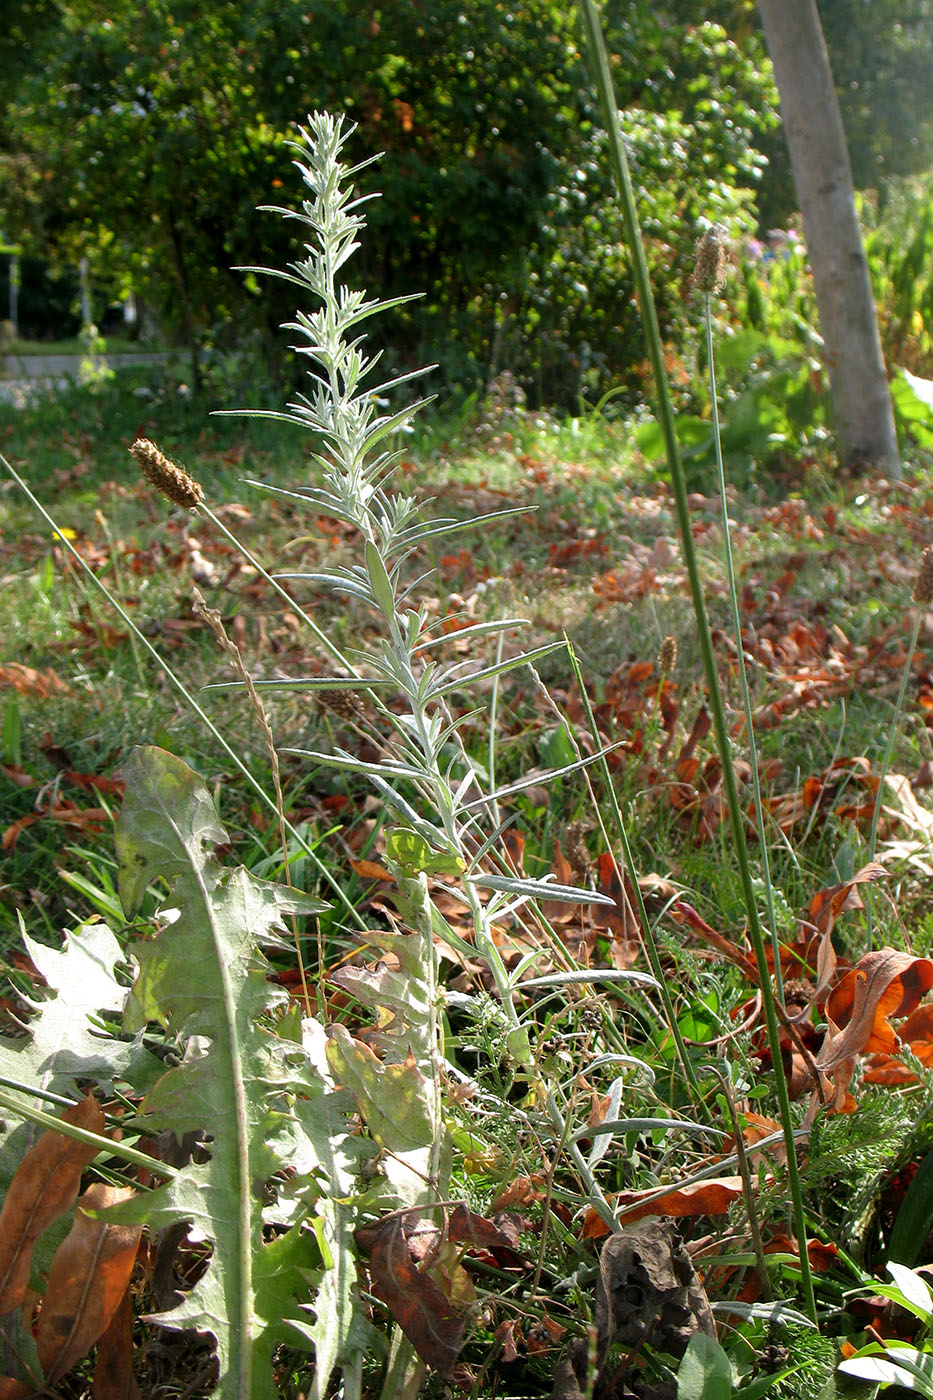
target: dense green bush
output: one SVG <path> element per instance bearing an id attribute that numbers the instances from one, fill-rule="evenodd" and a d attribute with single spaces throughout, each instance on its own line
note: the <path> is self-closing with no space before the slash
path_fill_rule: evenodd
<path id="1" fill-rule="evenodd" d="M 255 340 L 267 363 L 277 354 L 271 332 L 289 311 L 280 293 L 230 268 L 252 260 L 258 247 L 272 264 L 286 255 L 282 232 L 253 209 L 257 199 L 276 200 L 275 150 L 292 123 L 317 107 L 340 108 L 359 124 L 353 152 L 360 159 L 383 149 L 382 198 L 370 208 L 362 274 L 391 297 L 422 290 L 425 298 L 384 327 L 400 369 L 424 356 L 442 361 L 448 383 L 473 387 L 502 367 L 516 371 L 534 397 L 575 406 L 581 393 L 623 378 L 635 388 L 642 356 L 614 204 L 600 169 L 592 95 L 572 10 L 552 0 L 464 7 L 453 0 L 361 6 L 354 0 L 250 0 L 243 4 L 110 0 L 61 0 L 59 20 L 41 31 L 34 63 L 15 72 L 0 132 L 9 199 L 0 198 L 0 222 L 8 236 L 73 257 L 86 250 L 118 288 L 131 282 L 174 334 L 196 352 Z M 743 32 L 741 46 L 696 8 L 639 2 L 608 13 L 620 103 L 625 107 L 653 258 L 662 276 L 663 318 L 673 333 L 681 330 L 680 289 L 695 232 L 707 220 L 747 223 L 760 164 L 753 143 L 774 118 L 774 92 L 755 33 Z M 744 7 L 731 5 L 722 18 L 744 22 Z"/>
<path id="2" fill-rule="evenodd" d="M 880 326 L 888 363 L 926 378 L 933 378 L 933 182 L 928 178 L 898 182 L 888 190 L 883 210 L 875 202 L 863 201 L 862 216 L 866 231 L 866 251 L 876 299 L 880 309 Z"/>

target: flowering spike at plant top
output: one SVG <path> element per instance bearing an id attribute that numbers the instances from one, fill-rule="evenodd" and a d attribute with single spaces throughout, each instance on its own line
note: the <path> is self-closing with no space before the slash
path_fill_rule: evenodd
<path id="1" fill-rule="evenodd" d="M 676 636 L 668 635 L 663 639 L 658 656 L 658 667 L 662 675 L 671 675 L 676 665 L 678 653 L 678 645 Z"/>

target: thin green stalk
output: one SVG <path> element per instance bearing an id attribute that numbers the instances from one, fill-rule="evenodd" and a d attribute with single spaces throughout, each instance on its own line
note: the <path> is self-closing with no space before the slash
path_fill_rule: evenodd
<path id="1" fill-rule="evenodd" d="M 497 674 L 493 679 L 489 708 L 487 758 L 487 780 L 490 793 L 494 793 L 496 789 L 496 763 L 497 749 L 496 742 L 500 685 L 500 678 Z M 501 633 L 497 640 L 496 663 L 500 663 L 503 655 L 504 637 Z M 492 803 L 491 815 L 493 820 L 497 825 L 499 821 L 498 803 Z"/>
<path id="2" fill-rule="evenodd" d="M 737 651 L 740 686 L 743 702 L 756 819 L 772 948 L 775 986 L 778 999 L 783 1005 L 784 997 L 780 949 L 761 792 L 757 746 L 742 636 L 742 628 L 734 566 L 719 418 L 711 308 L 711 294 L 707 291 L 704 296 L 707 347 L 713 428 L 723 527 L 723 537 L 734 632 Z"/>
<path id="3" fill-rule="evenodd" d="M 357 670 L 331 641 L 325 633 L 274 576 L 270 574 L 247 548 L 226 526 L 216 513 L 201 501 L 195 508 L 198 513 L 207 518 L 220 533 L 228 540 L 244 559 L 282 599 L 311 632 L 316 640 L 336 664 L 342 668 L 348 676 L 358 676 Z"/>
<path id="4" fill-rule="evenodd" d="M 100 1135 L 47 1113 L 0 1089 L 0 1108 L 17 1117 L 32 1122 L 41 1127 L 58 1132 L 88 1146 L 95 1147 L 101 1155 L 113 1156 L 143 1168 L 158 1176 L 172 1179 L 177 1175 L 176 1170 L 155 1158 L 128 1145 Z M 23 1092 L 33 1094 L 35 1090 L 23 1088 Z"/>
<path id="5" fill-rule="evenodd" d="M 648 915 L 638 878 L 637 867 L 628 837 L 627 830 L 606 759 L 602 757 L 599 762 L 622 847 L 624 864 L 633 887 L 639 921 L 651 971 L 659 985 L 665 1016 L 683 1072 L 694 1094 L 697 1106 L 706 1112 L 703 1092 L 696 1075 L 696 1071 L 683 1038 L 661 961 L 653 926 Z M 600 744 L 598 729 L 584 682 L 578 659 L 568 639 L 568 653 L 591 733 L 596 744 Z"/>
<path id="6" fill-rule="evenodd" d="M 772 1301 L 773 1295 L 755 1202 L 755 1196 L 750 1165 L 746 1151 L 742 1129 L 728 1076 L 721 1067 L 715 1066 L 713 1070 L 720 1082 L 722 1096 L 727 1108 L 732 1127 L 746 1213 L 762 1298 L 766 1301 Z"/>
<path id="7" fill-rule="evenodd" d="M 884 800 L 885 785 L 892 755 L 894 742 L 912 668 L 912 664 L 918 641 L 923 611 L 922 607 L 917 606 L 906 661 L 903 668 L 893 716 L 889 728 L 875 800 L 870 831 L 868 858 L 869 862 L 875 861 L 879 823 Z M 872 890 L 870 883 L 867 888 L 865 904 L 868 948 L 872 949 L 874 936 Z"/>
<path id="8" fill-rule="evenodd" d="M 58 540 L 69 552 L 91 583 L 103 596 L 139 642 L 149 653 L 188 705 L 204 724 L 262 801 L 278 817 L 278 808 L 275 799 L 268 794 L 174 671 L 69 541 L 60 527 L 1 452 L 0 462 L 30 502 L 48 523 Z M 341 903 L 357 927 L 365 929 L 365 922 L 342 888 L 314 850 L 294 826 L 286 820 L 286 828 Z"/>
<path id="9" fill-rule="evenodd" d="M 762 996 L 782 1128 L 787 1148 L 787 1167 L 794 1225 L 800 1246 L 802 1291 L 808 1316 L 818 1326 L 814 1288 L 807 1250 L 807 1233 L 789 1092 L 782 1065 L 779 1021 L 747 851 L 744 825 L 732 758 L 730 741 L 691 526 L 688 494 L 677 443 L 674 414 L 664 364 L 663 351 L 618 112 L 600 21 L 594 0 L 578 0 L 593 63 L 602 112 L 609 139 L 611 163 L 620 196 L 623 221 L 632 258 L 636 288 L 654 378 L 659 421 L 662 427 L 683 551 L 695 613 L 699 641 L 749 929 Z"/>
<path id="10" fill-rule="evenodd" d="M 113 537 L 108 518 L 101 509 L 95 512 L 103 528 L 109 549 L 116 587 L 119 593 L 125 592 L 121 574 L 120 557 L 119 550 L 115 549 Z M 135 633 L 131 631 L 129 635 L 136 673 L 141 689 L 145 691 L 147 687 L 139 645 Z"/>

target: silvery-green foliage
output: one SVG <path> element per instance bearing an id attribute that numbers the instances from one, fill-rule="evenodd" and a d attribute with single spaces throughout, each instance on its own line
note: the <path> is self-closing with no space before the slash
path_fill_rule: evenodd
<path id="1" fill-rule="evenodd" d="M 353 195 L 353 181 L 366 164 L 350 166 L 340 158 L 351 132 L 340 119 L 318 112 L 300 132 L 296 164 L 308 192 L 299 211 L 277 210 L 306 230 L 305 256 L 278 275 L 312 298 L 314 309 L 298 312 L 288 328 L 299 336 L 298 353 L 308 359 L 310 386 L 280 413 L 258 412 L 293 424 L 312 433 L 316 481 L 289 489 L 254 484 L 353 526 L 357 534 L 356 559 L 315 572 L 281 577 L 341 593 L 372 611 L 378 640 L 353 651 L 347 685 L 366 692 L 380 723 L 380 758 L 370 762 L 344 750 L 295 750 L 312 763 L 364 775 L 384 800 L 394 824 L 386 834 L 385 860 L 396 882 L 392 895 L 400 931 L 389 938 L 405 978 L 402 996 L 395 976 L 364 965 L 351 976 L 353 995 L 377 1014 L 379 1055 L 342 1027 L 331 1027 L 326 1060 L 335 1080 L 349 1088 L 372 1137 L 385 1153 L 383 1189 L 366 1197 L 375 1208 L 431 1210 L 450 1193 L 451 1143 L 444 1115 L 436 941 L 439 936 L 486 959 L 509 1024 L 507 1043 L 512 1058 L 532 1073 L 533 1054 L 512 999 L 512 984 L 492 934 L 492 922 L 532 900 L 556 896 L 593 902 L 601 895 L 481 870 L 475 851 L 489 852 L 496 836 L 499 798 L 522 790 L 532 778 L 490 794 L 460 740 L 463 722 L 447 710 L 450 697 L 550 653 L 560 642 L 511 656 L 504 637 L 524 623 L 516 619 L 477 623 L 473 636 L 500 635 L 503 642 L 497 662 L 477 668 L 471 661 L 445 660 L 446 635 L 417 599 L 412 555 L 427 541 L 464 527 L 454 519 L 422 520 L 416 499 L 389 489 L 399 450 L 393 445 L 426 399 L 390 409 L 418 372 L 372 383 L 379 356 L 367 357 L 360 328 L 375 313 L 397 303 L 370 299 L 341 282 L 345 266 L 359 245 L 366 196 Z M 458 877 L 473 928 L 473 945 L 464 944 L 431 904 L 428 878 L 441 873 Z M 562 1107 L 545 1094 L 544 1110 L 560 1137 L 566 1138 Z M 592 1176 L 573 1142 L 568 1149 L 588 1182 Z M 386 935 L 371 933 L 364 941 L 385 949 Z M 505 511 L 470 523 L 479 524 L 513 513 Z M 590 758 L 560 769 L 569 774 Z"/>
<path id="2" fill-rule="evenodd" d="M 342 593 L 371 608 L 380 620 L 381 642 L 353 653 L 356 675 L 347 679 L 365 690 L 367 677 L 379 686 L 369 692 L 377 713 L 394 729 L 394 752 L 377 762 L 366 762 L 339 748 L 332 752 L 300 751 L 309 760 L 367 776 L 384 798 L 401 825 L 419 834 L 436 857 L 463 858 L 467 832 L 475 832 L 481 816 L 494 813 L 497 793 L 485 793 L 459 740 L 460 720 L 453 720 L 447 709 L 448 698 L 527 662 L 542 659 L 562 643 L 550 643 L 525 655 L 507 656 L 477 671 L 470 661 L 444 659 L 445 636 L 411 595 L 419 580 L 406 576 L 413 552 L 427 541 L 466 526 L 449 517 L 423 522 L 415 498 L 390 491 L 390 477 L 400 452 L 392 443 L 428 400 L 423 398 L 389 412 L 382 408 L 422 371 L 370 384 L 379 356 L 367 357 L 360 328 L 369 317 L 399 302 L 380 302 L 340 281 L 364 225 L 361 209 L 371 195 L 354 195 L 353 182 L 370 161 L 351 166 L 340 159 L 353 129 L 327 113 L 315 113 L 300 131 L 295 164 L 308 191 L 299 211 L 269 207 L 307 229 L 304 257 L 283 272 L 257 267 L 249 270 L 283 278 L 319 303 L 311 312 L 299 311 L 286 328 L 299 334 L 298 353 L 308 359 L 311 385 L 281 412 L 257 410 L 255 415 L 282 419 L 312 432 L 318 481 L 290 489 L 252 483 L 350 524 L 359 531 L 358 559 L 312 573 L 287 573 L 279 577 Z M 486 911 L 473 900 L 481 941 L 489 919 L 511 899 L 525 900 L 541 893 L 508 880 Z M 509 617 L 457 632 L 458 638 L 513 632 L 526 623 Z M 491 942 L 483 950 L 504 987 L 505 975 Z M 408 709 L 388 708 L 383 698 L 393 689 L 404 698 Z M 415 805 L 398 792 L 400 780 L 410 785 L 421 800 Z M 513 513 L 507 510 L 469 522 L 474 527 Z"/>

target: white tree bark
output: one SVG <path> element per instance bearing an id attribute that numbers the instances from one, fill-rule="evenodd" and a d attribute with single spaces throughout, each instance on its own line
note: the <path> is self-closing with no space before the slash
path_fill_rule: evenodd
<path id="1" fill-rule="evenodd" d="M 898 479 L 901 474 L 891 402 L 864 248 L 856 212 L 850 161 L 816 0 L 759 0 L 759 7 L 780 97 L 780 104 L 813 279 L 830 382 L 838 445 L 843 464 L 858 469 L 871 468 Z"/>

